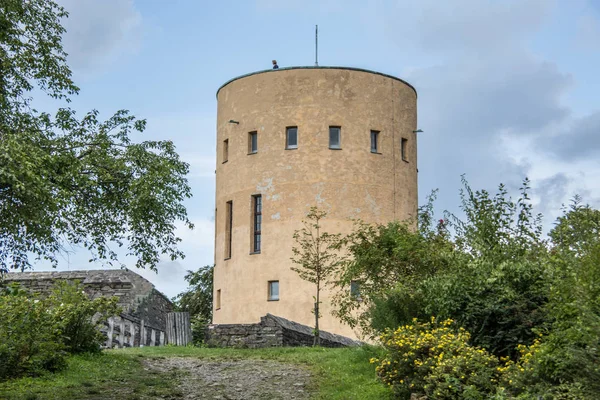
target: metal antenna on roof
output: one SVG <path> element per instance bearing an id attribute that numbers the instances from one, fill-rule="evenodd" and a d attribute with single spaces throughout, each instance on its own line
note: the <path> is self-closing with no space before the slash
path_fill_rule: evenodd
<path id="1" fill-rule="evenodd" d="M 318 25 L 315 25 L 315 66 L 318 66 Z"/>

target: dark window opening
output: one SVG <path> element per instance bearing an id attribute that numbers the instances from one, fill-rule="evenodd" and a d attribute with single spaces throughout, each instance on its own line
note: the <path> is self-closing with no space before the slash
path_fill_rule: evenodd
<path id="1" fill-rule="evenodd" d="M 329 148 L 332 149 L 341 149 L 341 127 L 337 126 L 330 126 L 329 129 Z"/>
<path id="2" fill-rule="evenodd" d="M 279 300 L 279 281 L 269 281 L 268 284 L 268 300 L 270 301 Z"/>
<path id="3" fill-rule="evenodd" d="M 229 200 L 226 204 L 226 234 L 225 241 L 226 239 L 225 248 L 225 259 L 231 258 L 232 254 L 232 226 L 233 202 Z"/>
<path id="4" fill-rule="evenodd" d="M 360 281 L 351 281 L 350 290 L 350 294 L 352 297 L 353 298 L 357 300 L 361 300 L 360 287 Z"/>
<path id="5" fill-rule="evenodd" d="M 251 154 L 257 153 L 258 147 L 258 136 L 256 131 L 252 131 L 254 132 L 249 132 L 249 148 L 248 153 Z"/>
<path id="6" fill-rule="evenodd" d="M 378 153 L 378 150 L 379 134 L 381 132 L 377 131 L 371 130 L 371 152 L 374 153 Z"/>
<path id="7" fill-rule="evenodd" d="M 221 307 L 221 289 L 218 289 L 216 292 L 216 297 L 215 306 L 216 310 L 219 310 Z"/>
<path id="8" fill-rule="evenodd" d="M 228 161 L 228 157 L 229 143 L 228 139 L 225 139 L 223 142 L 223 160 L 222 162 L 224 163 Z"/>
<path id="9" fill-rule="evenodd" d="M 261 251 L 261 247 L 262 215 L 262 195 L 253 195 L 252 198 L 253 230 L 252 252 L 257 253 Z"/>
<path id="10" fill-rule="evenodd" d="M 298 148 L 298 131 L 297 127 L 287 127 L 286 130 L 286 149 L 294 149 Z"/>
<path id="11" fill-rule="evenodd" d="M 401 156 L 403 161 L 407 161 L 408 163 L 407 155 L 407 151 L 408 139 L 402 138 L 401 141 Z"/>

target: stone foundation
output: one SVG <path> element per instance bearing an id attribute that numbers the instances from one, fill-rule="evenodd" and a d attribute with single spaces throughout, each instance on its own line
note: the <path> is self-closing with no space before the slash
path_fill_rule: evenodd
<path id="1" fill-rule="evenodd" d="M 205 340 L 208 346 L 219 347 L 254 348 L 259 348 L 289 346 L 293 347 L 313 345 L 313 328 L 267 313 L 258 324 L 226 324 L 210 325 L 207 329 Z M 361 345 L 360 343 L 346 337 L 320 331 L 321 347 L 344 347 Z"/>

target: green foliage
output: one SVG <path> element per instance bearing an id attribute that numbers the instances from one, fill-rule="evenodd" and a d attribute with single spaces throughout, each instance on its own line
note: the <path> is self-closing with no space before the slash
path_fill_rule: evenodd
<path id="1" fill-rule="evenodd" d="M 531 349 L 523 349 L 531 360 L 522 373 L 513 380 L 517 383 L 515 393 L 524 395 L 539 395 L 543 398 L 572 399 L 597 399 L 600 393 L 600 296 L 600 211 L 581 205 L 577 197 L 570 208 L 559 218 L 555 227 L 549 234 L 552 240 L 552 255 L 547 263 L 550 271 L 548 296 L 549 300 L 544 309 L 551 321 L 545 332 L 543 340 Z"/>
<path id="2" fill-rule="evenodd" d="M 101 319 L 117 313 L 116 298 L 99 298 L 90 300 L 79 285 L 65 282 L 58 282 L 49 297 L 43 298 L 25 291 L 17 285 L 10 286 L 0 294 L 0 335 L 3 339 L 0 343 L 0 379 L 26 375 L 38 375 L 45 371 L 54 371 L 64 367 L 67 353 L 98 352 L 105 339 L 91 318 Z"/>
<path id="3" fill-rule="evenodd" d="M 338 312 L 343 317 L 351 319 L 357 313 L 362 326 L 373 332 L 382 332 L 387 328 L 403 330 L 412 318 L 453 318 L 458 326 L 473 334 L 468 337 L 469 344 L 504 360 L 499 366 L 495 393 L 490 387 L 483 391 L 492 399 L 597 399 L 600 395 L 600 239 L 600 211 L 582 204 L 578 197 L 557 221 L 547 240 L 542 237 L 541 216 L 534 214 L 529 195 L 529 180 L 524 181 L 519 198 L 513 202 L 502 184 L 495 196 L 485 191 L 473 191 L 464 179 L 461 194 L 463 219 L 447 212 L 445 219 L 434 225 L 432 198 L 420 211 L 418 232 L 403 224 L 361 227 L 344 241 L 350 257 L 344 263 L 343 277 L 346 282 L 359 278 L 364 281 L 362 295 L 364 302 L 345 308 L 342 302 Z M 427 383 L 433 384 L 442 394 L 433 397 L 449 396 L 450 383 L 456 389 L 455 382 L 443 374 L 435 378 L 422 379 L 423 393 Z M 436 362 L 434 354 L 424 357 L 424 366 Z M 451 371 L 465 368 L 459 359 Z M 412 372 L 402 371 L 396 376 L 400 380 Z M 382 371 L 389 375 L 389 368 L 398 368 L 382 365 Z M 411 352 L 405 349 L 394 349 L 403 355 Z M 471 394 L 462 393 L 460 398 L 470 398 Z"/>
<path id="4" fill-rule="evenodd" d="M 582 204 L 580 196 L 575 196 L 571 205 L 557 221 L 554 228 L 549 235 L 556 250 L 564 254 L 579 257 L 588 254 L 600 241 L 600 210 L 596 210 L 587 205 Z"/>
<path id="5" fill-rule="evenodd" d="M 64 367 L 66 353 L 64 344 L 61 340 L 61 332 L 58 322 L 55 317 L 48 309 L 44 301 L 35 296 L 30 296 L 17 285 L 9 287 L 0 298 L 0 355 L 0 380 L 25 374 L 36 375 L 46 370 L 53 371 Z"/>
<path id="6" fill-rule="evenodd" d="M 198 269 L 197 271 L 188 271 L 185 278 L 189 286 L 187 290 L 177 295 L 173 300 L 178 311 L 190 312 L 193 341 L 197 345 L 203 343 L 204 339 L 206 326 L 211 323 L 212 319 L 213 299 L 213 285 L 214 265 L 208 265 Z"/>
<path id="7" fill-rule="evenodd" d="M 462 208 L 467 218 L 463 221 L 453 215 L 449 215 L 449 229 L 455 230 L 454 241 L 456 250 L 453 254 L 452 268 L 426 282 L 422 286 L 427 305 L 425 307 L 428 313 L 455 319 L 459 325 L 473 333 L 472 342 L 500 356 L 516 356 L 516 345 L 521 344 L 531 344 L 535 337 L 532 327 L 542 328 L 547 321 L 542 308 L 547 300 L 547 268 L 545 264 L 547 253 L 545 243 L 542 238 L 541 215 L 534 215 L 529 197 L 529 180 L 523 182 L 519 199 L 515 202 L 509 197 L 503 184 L 493 197 L 486 191 L 473 192 L 463 177 L 464 188 L 461 192 Z"/>
<path id="8" fill-rule="evenodd" d="M 179 220 L 192 227 L 181 202 L 192 194 L 185 178 L 189 166 L 179 158 L 171 141 L 149 141 L 134 143 L 129 136 L 132 132 L 142 132 L 147 124 L 121 109 L 106 121 L 100 121 L 96 110 L 90 111 L 80 120 L 70 108 L 60 108 L 54 117 L 31 108 L 31 91 L 37 87 L 58 101 L 66 101 L 79 90 L 73 83 L 61 41 L 64 30 L 60 20 L 68 15 L 63 8 L 49 0 L 5 0 L 0 7 L 0 271 L 29 268 L 31 255 L 57 264 L 57 255 L 69 244 L 79 245 L 89 250 L 95 260 L 118 262 L 114 246 L 127 246 L 129 255 L 137 256 L 137 266 L 155 269 L 161 254 L 167 254 L 172 260 L 184 256 L 176 247 L 180 240 L 175 235 L 175 222 Z"/>
<path id="9" fill-rule="evenodd" d="M 496 390 L 495 384 L 499 378 L 497 369 L 498 359 L 481 348 L 469 345 L 470 335 L 462 328 L 456 330 L 452 328 L 453 320 L 438 322 L 433 316 L 430 322 L 420 323 L 415 319 L 411 324 L 400 327 L 393 331 L 389 330 L 381 336 L 381 340 L 387 351 L 386 356 L 382 359 L 373 358 L 370 362 L 379 364 L 376 370 L 379 377 L 386 384 L 392 387 L 399 398 L 409 398 L 412 392 L 436 399 L 488 399 Z"/>
<path id="10" fill-rule="evenodd" d="M 385 226 L 359 226 L 357 230 L 346 238 L 344 243 L 350 257 L 344 264 L 341 283 L 345 284 L 351 280 L 362 279 L 363 304 L 352 302 L 342 290 L 337 298 L 338 314 L 345 321 L 360 325 L 365 332 L 373 334 L 408 323 L 414 318 L 425 318 L 432 315 L 456 320 L 458 324 L 474 334 L 471 338 L 473 344 L 484 347 L 494 354 L 516 356 L 516 345 L 531 344 L 535 337 L 532 327 L 543 327 L 548 318 L 541 307 L 547 302 L 547 266 L 543 261 L 548 257 L 545 243 L 541 238 L 541 218 L 533 215 L 528 193 L 530 183 L 525 179 L 520 198 L 515 202 L 510 199 L 504 186 L 500 185 L 498 192 L 492 196 L 486 191 L 473 191 L 463 178 L 464 187 L 461 193 L 464 221 L 448 212 L 445 219 L 434 222 L 432 204 L 436 194 L 430 196 L 426 205 L 420 209 L 418 231 L 406 223 L 393 222 Z"/>
<path id="11" fill-rule="evenodd" d="M 433 225 L 432 203 L 435 198 L 435 192 L 420 212 L 421 225 L 417 231 L 411 222 L 392 222 L 386 225 L 370 225 L 358 222 L 355 231 L 341 240 L 338 247 L 344 249 L 348 256 L 340 263 L 341 269 L 337 285 L 339 290 L 334 299 L 337 316 L 352 327 L 358 326 L 367 334 L 372 336 L 388 327 L 394 327 L 408 322 L 414 317 L 422 317 L 421 306 L 422 298 L 415 285 L 423 280 L 436 275 L 449 267 L 449 255 L 453 251 L 443 222 Z M 349 287 L 352 281 L 361 281 L 361 303 L 349 295 Z"/>
<path id="12" fill-rule="evenodd" d="M 338 244 L 342 235 L 322 232 L 321 220 L 326 217 L 327 213 L 315 207 L 311 207 L 304 222 L 304 229 L 295 231 L 293 237 L 297 245 L 292 248 L 294 256 L 290 259 L 299 267 L 291 267 L 293 271 L 297 272 L 300 278 L 311 283 L 315 284 L 316 292 L 313 312 L 315 316 L 314 339 L 314 345 L 320 345 L 319 323 L 320 313 L 320 292 L 323 286 L 327 284 L 329 279 L 335 271 L 338 264 L 339 258 L 337 252 Z"/>
<path id="13" fill-rule="evenodd" d="M 92 321 L 102 321 L 111 316 L 119 314 L 116 297 L 100 297 L 90 300 L 80 284 L 75 284 L 64 281 L 60 281 L 55 284 L 49 297 L 44 302 L 52 314 L 61 333 L 61 340 L 68 353 L 99 352 L 106 337 L 100 332 L 97 325 Z"/>

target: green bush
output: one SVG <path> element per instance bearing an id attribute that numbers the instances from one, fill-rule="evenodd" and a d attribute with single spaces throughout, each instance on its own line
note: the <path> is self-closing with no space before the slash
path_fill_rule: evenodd
<path id="1" fill-rule="evenodd" d="M 437 321 L 433 316 L 430 322 L 420 323 L 415 319 L 412 323 L 384 333 L 381 338 L 383 344 L 387 351 L 386 357 L 381 360 L 372 358 L 371 362 L 379 364 L 375 370 L 382 381 L 393 389 L 398 398 L 409 398 L 412 393 L 425 395 L 433 399 L 487 399 L 496 392 L 496 385 L 500 376 L 498 359 L 484 350 L 469 344 L 470 334 L 461 328 L 457 330 L 452 328 L 453 320 Z"/>
<path id="2" fill-rule="evenodd" d="M 49 310 L 51 310 L 61 333 L 61 339 L 69 353 L 98 352 L 106 339 L 93 320 L 102 321 L 110 316 L 117 315 L 120 311 L 117 306 L 117 297 L 99 297 L 91 301 L 80 284 L 63 281 L 59 281 L 54 286 L 51 294 L 45 301 Z"/>
<path id="3" fill-rule="evenodd" d="M 192 343 L 197 346 L 200 346 L 204 344 L 206 334 L 206 330 L 211 321 L 199 315 L 194 315 L 191 319 Z"/>
<path id="4" fill-rule="evenodd" d="M 0 298 L 0 379 L 15 377 L 25 374 L 36 375 L 45 370 L 53 371 L 64 367 L 66 353 L 64 344 L 61 339 L 61 331 L 56 319 L 53 314 L 49 313 L 45 303 L 36 296 L 30 295 L 17 286 L 11 286 L 4 291 Z"/>
<path id="5" fill-rule="evenodd" d="M 0 380 L 23 375 L 38 375 L 44 371 L 55 371 L 65 366 L 65 358 L 68 353 L 93 352 L 98 351 L 105 339 L 93 321 L 93 317 L 101 320 L 107 316 L 117 314 L 116 298 L 98 298 L 90 301 L 79 284 L 58 282 L 49 296 L 45 298 L 26 292 L 18 286 L 11 286 L 0 292 L 0 366 Z"/>

